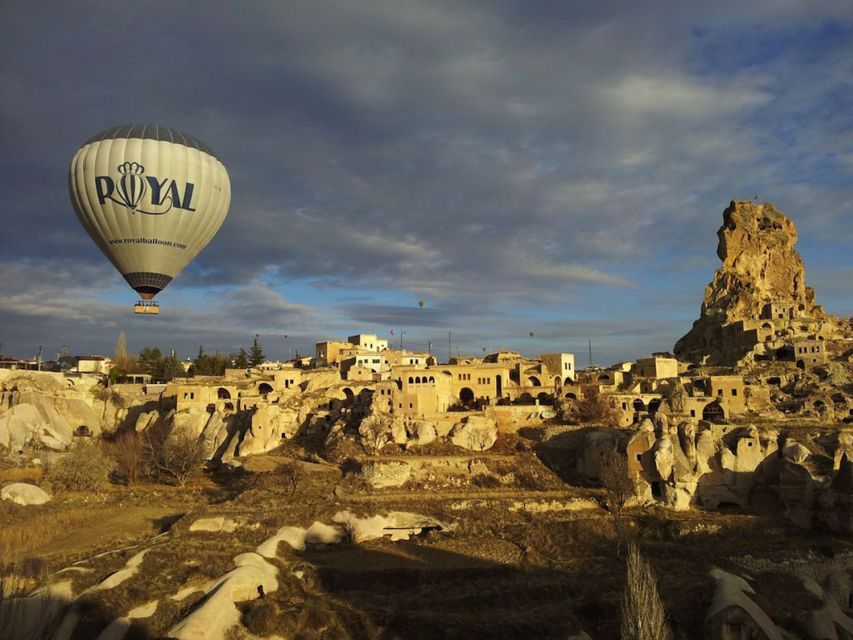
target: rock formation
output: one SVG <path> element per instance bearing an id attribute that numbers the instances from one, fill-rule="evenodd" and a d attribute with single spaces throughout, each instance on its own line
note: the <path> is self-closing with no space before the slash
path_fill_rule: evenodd
<path id="1" fill-rule="evenodd" d="M 723 224 L 719 230 L 717 254 L 723 263 L 706 289 L 699 318 L 688 333 L 675 344 L 674 352 L 680 359 L 709 364 L 733 365 L 754 351 L 779 338 L 831 338 L 835 336 L 837 322 L 815 303 L 814 289 L 806 286 L 804 265 L 796 249 L 797 233 L 794 223 L 771 203 L 758 204 L 748 201 L 732 201 L 723 214 Z"/>
<path id="2" fill-rule="evenodd" d="M 101 430 L 102 421 L 100 413 L 96 407 L 97 401 L 91 390 L 96 380 L 68 379 L 56 373 L 4 370 L 0 370 L 0 446 L 16 451 L 26 446 L 35 445 L 57 450 L 65 449 L 71 442 L 75 434 L 82 432 L 88 435 L 97 435 Z"/>
<path id="3" fill-rule="evenodd" d="M 52 499 L 44 490 L 37 486 L 25 483 L 14 483 L 4 486 L 0 492 L 0 499 L 12 501 L 16 504 L 24 506 L 44 504 Z"/>
<path id="4" fill-rule="evenodd" d="M 853 466 L 850 461 L 853 450 L 848 437 L 830 438 L 814 434 L 805 434 L 804 441 L 821 440 L 820 448 L 813 444 L 812 449 L 825 448 L 825 454 L 815 453 L 804 443 L 771 429 L 763 431 L 752 425 L 740 427 L 702 423 L 699 432 L 687 421 L 672 429 L 661 421 L 655 427 L 646 421 L 624 444 L 630 475 L 636 479 L 638 497 L 645 503 L 657 503 L 676 510 L 685 510 L 694 505 L 713 509 L 728 503 L 755 510 L 781 512 L 794 523 L 807 529 L 819 524 L 834 531 L 853 532 L 851 505 Z M 577 467 L 580 474 L 589 477 L 599 477 L 596 462 L 602 458 L 600 451 L 617 445 L 620 433 L 612 431 L 600 430 L 587 433 Z"/>

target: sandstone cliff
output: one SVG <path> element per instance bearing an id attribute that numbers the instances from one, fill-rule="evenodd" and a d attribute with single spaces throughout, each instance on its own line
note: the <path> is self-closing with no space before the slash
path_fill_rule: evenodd
<path id="1" fill-rule="evenodd" d="M 805 271 L 802 259 L 796 249 L 797 231 L 794 223 L 771 203 L 760 204 L 749 201 L 732 201 L 723 214 L 723 224 L 719 230 L 717 254 L 723 263 L 705 290 L 700 316 L 689 332 L 676 343 L 674 351 L 678 358 L 711 364 L 733 365 L 760 347 L 780 339 L 832 338 L 836 333 L 837 321 L 826 314 L 823 308 L 815 303 L 814 290 L 805 285 Z"/>

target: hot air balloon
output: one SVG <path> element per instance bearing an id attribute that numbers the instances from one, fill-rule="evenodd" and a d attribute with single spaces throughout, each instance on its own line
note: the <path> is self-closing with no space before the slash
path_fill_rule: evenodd
<path id="1" fill-rule="evenodd" d="M 423 308 L 425 303 L 423 299 L 420 299 L 418 302 L 418 304 L 419 308 Z"/>
<path id="2" fill-rule="evenodd" d="M 225 167 L 209 147 L 194 137 L 164 126 L 136 124 L 120 126 L 105 130 L 86 141 L 70 162 L 69 192 L 77 217 L 91 238 L 142 299 L 134 308 L 137 313 L 160 313 L 158 304 L 152 301 L 210 241 L 223 223 L 230 204 L 230 181 Z"/>

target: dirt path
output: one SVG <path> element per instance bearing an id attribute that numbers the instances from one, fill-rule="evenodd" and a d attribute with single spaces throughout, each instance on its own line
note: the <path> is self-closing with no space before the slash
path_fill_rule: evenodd
<path id="1" fill-rule="evenodd" d="M 347 500 L 353 502 L 377 502 L 406 500 L 429 501 L 452 500 L 484 501 L 513 499 L 518 501 L 569 500 L 594 500 L 597 494 L 593 492 L 580 494 L 576 491 L 555 490 L 537 491 L 529 490 L 507 489 L 473 491 L 469 490 L 433 490 L 420 492 L 406 491 L 399 491 L 347 496 Z"/>
<path id="2" fill-rule="evenodd" d="M 160 533 L 164 522 L 181 514 L 172 507 L 129 507 L 109 510 L 101 509 L 93 510 L 91 519 L 77 526 L 61 532 L 33 548 L 27 550 L 26 555 L 47 559 L 61 557 L 79 556 L 92 552 L 114 547 L 119 544 L 143 541 Z"/>

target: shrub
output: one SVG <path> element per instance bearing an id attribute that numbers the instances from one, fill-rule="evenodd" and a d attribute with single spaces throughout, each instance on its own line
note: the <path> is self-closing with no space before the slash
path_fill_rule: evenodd
<path id="1" fill-rule="evenodd" d="M 474 476 L 472 480 L 473 484 L 478 487 L 488 489 L 493 489 L 502 486 L 499 480 L 496 476 L 489 474 L 482 474 L 482 473 Z"/>
<path id="2" fill-rule="evenodd" d="M 69 454 L 49 463 L 46 474 L 46 479 L 52 490 L 79 491 L 95 491 L 104 487 L 107 483 L 113 464 L 97 445 L 91 444 L 79 444 L 71 450 Z"/>
<path id="3" fill-rule="evenodd" d="M 160 426 L 154 426 L 146 430 L 144 438 L 145 453 L 147 461 L 155 475 L 176 483 L 179 487 L 183 487 L 192 472 L 200 466 L 206 458 L 204 444 L 199 437 L 186 428 L 173 428 L 170 433 Z"/>
<path id="4" fill-rule="evenodd" d="M 105 449 L 108 455 L 114 460 L 116 472 L 129 486 L 136 482 L 144 469 L 145 461 L 145 450 L 143 437 L 135 431 L 125 431 L 117 436 L 113 441 L 105 444 Z"/>
<path id="5" fill-rule="evenodd" d="M 293 495 L 297 489 L 302 476 L 302 470 L 298 462 L 292 461 L 288 461 L 279 465 L 271 474 L 276 487 L 280 489 L 289 495 Z"/>
<path id="6" fill-rule="evenodd" d="M 606 399 L 597 393 L 588 395 L 575 403 L 575 411 L 577 418 L 581 423 L 606 425 L 615 424 L 618 420 L 615 412 Z"/>
<path id="7" fill-rule="evenodd" d="M 273 634 L 278 630 L 279 622 L 279 612 L 274 604 L 261 598 L 259 598 L 246 605 L 242 613 L 242 620 L 243 624 L 249 632 L 255 635 L 265 637 Z"/>

